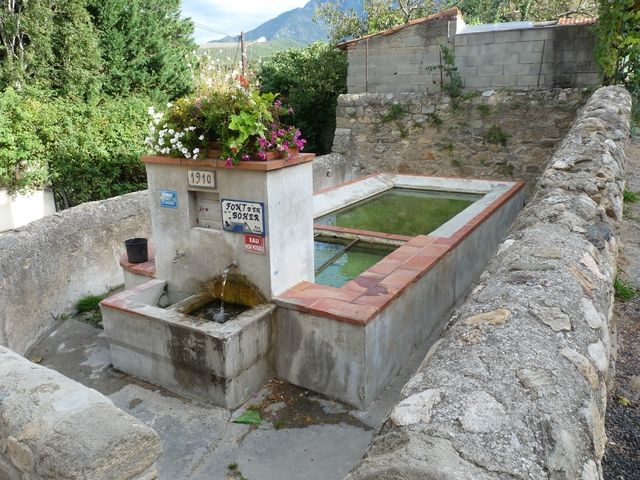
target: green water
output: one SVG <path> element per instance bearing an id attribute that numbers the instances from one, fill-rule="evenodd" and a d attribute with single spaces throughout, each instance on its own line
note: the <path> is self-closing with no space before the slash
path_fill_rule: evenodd
<path id="1" fill-rule="evenodd" d="M 322 217 L 315 222 L 319 224 L 410 236 L 427 234 L 438 228 L 481 197 L 480 195 L 393 188 L 385 192 L 346 208 Z"/>
<path id="2" fill-rule="evenodd" d="M 336 287 L 339 287 L 356 277 L 376 263 L 391 252 L 395 248 L 383 246 L 374 246 L 359 242 L 335 260 L 326 268 L 316 275 L 315 279 L 315 283 Z M 315 269 L 317 269 L 342 249 L 346 245 L 339 243 L 331 243 L 323 241 L 314 241 L 315 263 Z"/>

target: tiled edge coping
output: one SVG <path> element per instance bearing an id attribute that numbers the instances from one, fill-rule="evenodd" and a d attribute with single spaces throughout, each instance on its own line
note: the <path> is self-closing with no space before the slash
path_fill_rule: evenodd
<path id="1" fill-rule="evenodd" d="M 285 159 L 278 159 L 266 161 L 243 161 L 236 165 L 226 167 L 226 161 L 209 158 L 205 158 L 201 160 L 192 160 L 183 158 L 179 158 L 160 156 L 143 156 L 140 160 L 144 163 L 156 164 L 177 165 L 192 167 L 230 168 L 241 170 L 266 171 L 276 170 L 311 161 L 315 158 L 315 153 L 300 153 Z"/>
<path id="2" fill-rule="evenodd" d="M 523 181 L 509 182 L 414 175 L 375 174 L 314 194 L 314 218 L 358 202 L 366 198 L 394 187 L 485 194 L 482 198 L 430 234 L 411 237 L 316 225 L 317 230 L 363 234 L 367 237 L 406 241 L 404 244 L 357 277 L 339 288 L 302 281 L 273 300 L 278 306 L 356 325 L 365 326 L 404 291 L 428 272 L 445 256 L 481 224 L 525 186 Z M 126 259 L 126 253 L 120 260 L 121 267 L 132 273 L 155 278 L 155 263 L 150 252 L 149 261 L 142 264 L 131 264 Z M 144 157 L 143 162 L 154 163 L 196 164 L 215 167 L 223 161 L 211 160 L 199 161 L 162 157 Z M 233 168 L 259 163 L 268 170 L 265 165 L 280 161 L 264 162 L 245 162 Z M 291 166 L 293 160 L 281 160 Z M 307 161 L 312 160 L 314 154 L 299 154 L 312 156 Z"/>
<path id="3" fill-rule="evenodd" d="M 404 291 L 428 272 L 474 230 L 525 186 L 523 181 L 509 182 L 412 175 L 377 174 L 324 191 L 314 196 L 314 219 L 318 217 L 394 187 L 483 194 L 484 196 L 455 217 L 430 234 L 413 237 L 406 237 L 366 232 L 369 237 L 404 240 L 408 241 L 357 277 L 339 288 L 305 282 L 301 282 L 274 299 L 276 305 L 305 313 L 362 326 L 366 325 Z M 359 234 L 356 230 L 316 225 L 316 230 L 337 231 Z"/>

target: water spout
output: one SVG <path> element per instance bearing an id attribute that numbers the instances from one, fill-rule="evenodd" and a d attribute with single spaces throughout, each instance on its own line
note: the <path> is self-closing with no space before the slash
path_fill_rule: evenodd
<path id="1" fill-rule="evenodd" d="M 220 303 L 220 310 L 214 316 L 214 321 L 221 323 L 225 322 L 224 297 L 224 292 L 226 284 L 227 277 L 231 270 L 237 268 L 237 264 L 233 261 L 231 264 L 224 268 L 222 277 L 222 281 Z"/>
<path id="2" fill-rule="evenodd" d="M 176 249 L 176 253 L 172 261 L 172 263 L 177 263 L 178 259 L 185 255 L 185 251 L 177 250 Z"/>

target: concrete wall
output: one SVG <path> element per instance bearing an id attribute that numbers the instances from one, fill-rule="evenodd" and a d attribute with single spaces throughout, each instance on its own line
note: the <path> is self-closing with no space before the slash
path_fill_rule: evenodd
<path id="1" fill-rule="evenodd" d="M 441 44 L 454 51 L 456 65 L 465 88 L 548 88 L 593 86 L 601 83 L 594 56 L 595 37 L 594 25 L 549 25 L 549 22 L 525 26 L 514 24 L 502 24 L 499 31 L 489 25 L 468 27 L 459 17 L 450 15 L 400 27 L 342 45 L 348 50 L 348 94 L 367 93 L 438 92 L 448 80 L 441 53 Z"/>
<path id="2" fill-rule="evenodd" d="M 333 150 L 342 156 L 342 168 L 355 175 L 383 172 L 494 178 L 521 178 L 527 182 L 527 194 L 531 194 L 534 185 L 549 158 L 570 127 L 577 111 L 589 97 L 590 93 L 587 89 L 564 89 L 547 91 L 499 91 L 454 102 L 445 94 L 375 94 L 341 95 L 338 100 L 336 129 Z M 505 144 L 496 143 L 490 134 L 497 129 L 505 135 Z M 393 109 L 400 113 L 392 116 Z"/>
<path id="3" fill-rule="evenodd" d="M 99 202 L 92 202 L 57 213 L 17 230 L 0 235 L 0 344 L 23 354 L 44 331 L 51 327 L 60 314 L 73 308 L 74 301 L 87 294 L 100 294 L 123 283 L 122 271 L 119 265 L 119 258 L 124 250 L 124 240 L 133 237 L 149 237 L 150 229 L 146 192 L 139 192 Z"/>
<path id="4" fill-rule="evenodd" d="M 56 212 L 53 192 L 50 190 L 42 190 L 20 194 L 9 194 L 5 189 L 0 189 L 0 232 L 17 228 L 31 222 L 52 214 Z"/>
<path id="5" fill-rule="evenodd" d="M 313 279 L 313 253 L 308 247 L 313 242 L 312 191 L 312 165 L 310 161 L 268 171 L 250 170 L 245 163 L 232 168 L 220 168 L 195 162 L 188 166 L 160 158 L 156 164 L 151 156 L 146 165 L 151 203 L 150 207 L 155 247 L 156 278 L 167 280 L 170 298 L 172 303 L 201 290 L 205 284 L 222 275 L 225 268 L 233 262 L 237 264 L 237 270 L 259 289 L 266 298 L 270 298 L 301 281 Z M 216 173 L 216 186 L 206 193 L 216 199 L 209 204 L 209 210 L 220 217 L 220 202 L 225 199 L 252 202 L 264 203 L 265 238 L 265 253 L 261 254 L 246 253 L 243 234 L 223 230 L 220 221 L 206 228 L 196 223 L 197 208 L 195 197 L 202 190 L 188 185 L 187 172 L 189 168 L 205 169 Z M 177 208 L 166 208 L 160 205 L 161 191 L 168 189 L 177 193 Z"/>
<path id="6" fill-rule="evenodd" d="M 321 191 L 352 180 L 357 176 L 352 162 L 347 162 L 341 154 L 334 153 L 316 157 L 313 162 L 313 190 L 314 194 Z"/>
<path id="7" fill-rule="evenodd" d="M 99 393 L 65 377 L 57 372 L 34 364 L 8 349 L 0 347 L 0 478 L 8 480 L 80 479 L 87 480 L 115 479 L 148 480 L 157 478 L 155 462 L 162 449 L 157 433 L 133 417 L 116 408 L 110 400 Z"/>
<path id="8" fill-rule="evenodd" d="M 455 312 L 442 339 L 431 349 L 420 368 L 401 391 L 404 398 L 394 409 L 373 440 L 363 461 L 346 477 L 350 480 L 393 478 L 491 479 L 506 478 L 561 478 L 602 479 L 601 461 L 607 439 L 604 429 L 609 358 L 611 347 L 609 328 L 613 303 L 613 284 L 616 274 L 617 242 L 613 228 L 622 215 L 621 197 L 624 186 L 625 145 L 628 140 L 631 98 L 622 87 L 609 87 L 598 90 L 584 107 L 575 124 L 550 161 L 539 182 L 534 199 L 521 214 L 510 236 L 505 240 L 466 302 Z"/>

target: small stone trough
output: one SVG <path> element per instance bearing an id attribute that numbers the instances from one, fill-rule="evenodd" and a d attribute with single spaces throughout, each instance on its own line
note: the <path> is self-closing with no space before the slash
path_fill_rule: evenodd
<path id="1" fill-rule="evenodd" d="M 202 295 L 195 295 L 164 309 L 158 306 L 167 296 L 167 281 L 152 280 L 104 300 L 101 305 L 105 332 L 110 341 L 113 364 L 115 368 L 188 397 L 233 409 L 243 403 L 269 379 L 272 374 L 269 358 L 272 348 L 276 306 L 268 303 L 258 303 L 223 324 L 198 318 L 182 312 L 188 304 L 192 306 L 202 304 Z"/>

